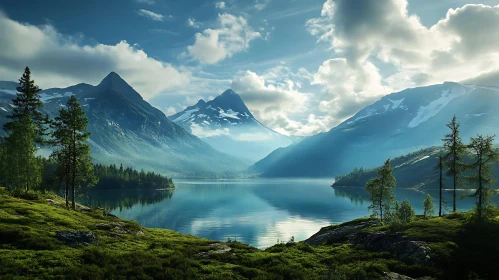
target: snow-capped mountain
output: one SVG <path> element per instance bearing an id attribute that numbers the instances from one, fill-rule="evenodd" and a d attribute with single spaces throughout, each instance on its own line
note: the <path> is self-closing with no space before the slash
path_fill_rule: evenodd
<path id="1" fill-rule="evenodd" d="M 182 126 L 193 134 L 201 138 L 217 150 L 236 156 L 245 158 L 253 161 L 253 162 L 261 159 L 277 148 L 292 145 L 293 139 L 276 132 L 256 120 L 239 95 L 230 89 L 208 102 L 201 100 L 193 106 L 188 107 L 183 111 L 168 117 L 174 122 Z"/>
<path id="2" fill-rule="evenodd" d="M 383 97 L 375 103 L 363 109 L 353 116 L 328 132 L 310 137 L 293 146 L 277 150 L 264 159 L 252 166 L 250 170 L 262 173 L 265 177 L 331 177 L 349 172 L 356 167 L 370 168 L 378 166 L 389 157 L 399 156 L 419 149 L 443 144 L 441 140 L 448 131 L 446 125 L 455 114 L 461 124 L 461 134 L 465 142 L 477 134 L 498 134 L 499 130 L 499 88 L 446 82 L 438 85 L 409 89 Z"/>
<path id="3" fill-rule="evenodd" d="M 40 93 L 41 99 L 44 103 L 44 111 L 54 117 L 60 108 L 64 107 L 69 96 L 74 94 L 82 105 L 89 119 L 89 129 L 92 134 L 90 140 L 93 156 L 97 162 L 121 164 L 178 175 L 201 176 L 213 176 L 215 173 L 222 176 L 227 176 L 243 170 L 248 165 L 246 161 L 219 152 L 171 121 L 159 110 L 150 105 L 129 85 L 117 74 L 112 72 L 97 86 L 85 84 L 80 84 L 66 88 L 56 88 L 44 90 Z M 0 82 L 0 127 L 7 121 L 6 116 L 11 113 L 11 101 L 14 97 L 17 84 L 12 82 Z M 1 135 L 6 133 L 0 129 Z"/>

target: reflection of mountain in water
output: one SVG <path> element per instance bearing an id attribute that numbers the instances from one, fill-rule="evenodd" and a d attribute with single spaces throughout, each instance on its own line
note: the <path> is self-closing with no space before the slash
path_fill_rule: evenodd
<path id="1" fill-rule="evenodd" d="M 94 191 L 90 190 L 79 202 L 91 207 L 98 207 L 106 209 L 108 211 L 113 211 L 119 209 L 119 211 L 123 211 L 123 209 L 129 209 L 138 204 L 143 205 L 141 206 L 155 204 L 166 199 L 171 199 L 173 195 L 173 190 L 108 190 Z"/>
<path id="2" fill-rule="evenodd" d="M 356 205 L 361 205 L 365 203 L 369 203 L 369 195 L 365 190 L 364 188 L 341 187 L 334 187 L 335 193 L 336 196 L 343 197 L 350 199 L 350 201 Z"/>

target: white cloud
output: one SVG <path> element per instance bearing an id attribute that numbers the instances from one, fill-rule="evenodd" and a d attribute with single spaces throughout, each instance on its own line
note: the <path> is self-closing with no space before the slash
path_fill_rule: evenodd
<path id="1" fill-rule="evenodd" d="M 155 13 L 151 11 L 143 9 L 141 9 L 136 12 L 141 16 L 146 17 L 152 20 L 157 21 L 163 21 L 164 17 L 162 14 Z"/>
<path id="2" fill-rule="evenodd" d="M 255 8 L 259 11 L 260 11 L 266 8 L 266 7 L 270 2 L 272 0 L 255 0 Z"/>
<path id="3" fill-rule="evenodd" d="M 177 110 L 172 106 L 170 106 L 166 108 L 165 113 L 168 117 L 169 116 L 173 115 L 177 113 Z"/>
<path id="4" fill-rule="evenodd" d="M 249 142 L 264 141 L 271 140 L 272 138 L 273 137 L 269 134 L 265 133 L 242 133 L 234 137 L 235 138 L 239 141 L 245 141 Z"/>
<path id="5" fill-rule="evenodd" d="M 216 8 L 219 9 L 225 9 L 226 7 L 226 3 L 224 2 L 217 2 L 215 5 Z"/>
<path id="6" fill-rule="evenodd" d="M 201 24 L 202 23 L 196 22 L 197 21 L 193 18 L 188 18 L 187 23 L 188 26 L 195 28 L 200 28 Z"/>
<path id="7" fill-rule="evenodd" d="M 218 136 L 227 135 L 225 136 L 230 136 L 230 132 L 229 128 L 219 129 L 212 129 L 204 127 L 194 123 L 191 124 L 191 128 L 192 134 L 193 134 L 200 138 L 205 138 Z"/>
<path id="8" fill-rule="evenodd" d="M 408 13 L 407 0 L 390 0 L 382 1 L 360 0 L 355 1 L 345 0 L 327 0 L 324 4 L 320 17 L 308 20 L 305 27 L 313 35 L 317 37 L 319 42 L 328 42 L 336 58 L 326 60 L 314 76 L 313 83 L 323 86 L 325 93 L 319 108 L 324 112 L 328 112 L 332 124 L 336 124 L 385 94 L 406 88 L 450 81 L 459 81 L 469 79 L 478 75 L 496 70 L 499 60 L 499 6 L 475 5 L 466 5 L 457 9 L 450 9 L 445 18 L 429 28 L 422 25 L 418 17 Z M 395 73 L 384 77 L 377 68 L 373 57 L 394 67 Z"/>
<path id="9" fill-rule="evenodd" d="M 0 13 L 0 50 L 0 77 L 4 80 L 17 80 L 27 64 L 31 69 L 35 80 L 41 88 L 56 87 L 63 87 L 82 82 L 93 84 L 99 83 L 109 72 L 114 71 L 119 74 L 147 99 L 154 97 L 164 90 L 171 90 L 184 86 L 189 83 L 189 75 L 181 72 L 171 65 L 151 58 L 142 50 L 131 45 L 124 40 L 114 45 L 97 44 L 93 45 L 82 45 L 74 38 L 65 36 L 59 33 L 52 26 L 48 25 L 39 27 L 14 21 Z"/>
<path id="10" fill-rule="evenodd" d="M 202 32 L 195 35 L 195 42 L 192 46 L 188 46 L 188 53 L 195 59 L 205 64 L 214 64 L 228 57 L 231 57 L 235 54 L 247 50 L 251 41 L 262 36 L 260 33 L 253 30 L 248 24 L 245 18 L 241 16 L 236 16 L 229 14 L 222 14 L 218 16 L 218 28 L 214 29 L 207 29 Z"/>
<path id="11" fill-rule="evenodd" d="M 155 0 L 133 0 L 136 2 L 142 4 L 148 4 L 150 5 L 155 4 Z"/>

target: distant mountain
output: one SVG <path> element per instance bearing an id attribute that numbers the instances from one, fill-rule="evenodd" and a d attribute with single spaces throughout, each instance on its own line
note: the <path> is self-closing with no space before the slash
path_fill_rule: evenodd
<path id="1" fill-rule="evenodd" d="M 263 158 L 277 148 L 291 145 L 295 139 L 283 135 L 267 127 L 255 119 L 239 95 L 230 89 L 210 101 L 199 100 L 195 105 L 188 107 L 183 111 L 168 117 L 174 122 L 182 126 L 187 130 L 199 137 L 216 149 L 225 153 L 235 156 L 245 158 L 254 162 Z"/>
<path id="2" fill-rule="evenodd" d="M 117 74 L 112 72 L 97 86 L 85 84 L 80 84 L 66 88 L 56 88 L 41 91 L 41 98 L 45 105 L 44 111 L 55 117 L 60 108 L 64 107 L 68 97 L 74 94 L 82 105 L 89 119 L 89 129 L 92 134 L 90 142 L 94 159 L 102 163 L 113 163 L 147 169 L 179 176 L 206 177 L 220 176 L 222 177 L 231 176 L 245 169 L 247 162 L 220 152 L 214 149 L 204 142 L 169 120 L 162 112 L 149 104 L 129 85 Z M 6 82 L 0 82 L 0 123 L 1 127 L 6 121 L 6 117 L 11 111 L 11 99 L 14 98 L 16 83 Z M 5 134 L 1 129 L 0 133 Z"/>
<path id="3" fill-rule="evenodd" d="M 305 139 L 299 143 L 279 150 L 253 165 L 250 169 L 264 177 L 332 177 L 349 172 L 356 167 L 372 168 L 380 165 L 388 158 L 411 152 L 426 147 L 442 145 L 441 139 L 448 131 L 446 125 L 455 114 L 461 124 L 462 138 L 467 142 L 470 136 L 474 136 L 478 133 L 485 134 L 499 134 L 499 88 L 494 87 L 476 86 L 448 82 L 438 85 L 409 89 L 383 97 L 377 102 L 363 109 L 353 116 L 328 132 L 319 134 Z"/>

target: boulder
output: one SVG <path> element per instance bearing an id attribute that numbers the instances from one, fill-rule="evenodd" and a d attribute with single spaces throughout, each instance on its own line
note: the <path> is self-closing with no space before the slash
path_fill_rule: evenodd
<path id="1" fill-rule="evenodd" d="M 425 242 L 414 241 L 400 233 L 393 233 L 379 232 L 373 233 L 359 232 L 350 238 L 350 243 L 355 244 L 360 244 L 370 250 L 377 251 L 386 251 L 391 253 L 398 259 L 409 263 L 427 265 L 431 265 L 432 263 L 430 256 L 431 250 Z"/>
<path id="2" fill-rule="evenodd" d="M 322 229 L 311 237 L 304 241 L 305 244 L 315 246 L 326 244 L 332 244 L 347 241 L 358 233 L 363 229 L 373 226 L 379 225 L 379 221 L 375 219 L 363 221 L 356 221 L 335 226 L 327 227 Z"/>
<path id="3" fill-rule="evenodd" d="M 98 238 L 96 234 L 91 232 L 77 231 L 60 231 L 56 233 L 56 237 L 57 239 L 70 245 L 89 245 L 96 242 Z"/>
<path id="4" fill-rule="evenodd" d="M 201 259 L 208 258 L 211 256 L 210 255 L 227 253 L 231 251 L 233 249 L 232 248 L 225 244 L 219 243 L 215 243 L 208 245 L 214 249 L 206 252 L 201 252 L 195 255 L 196 258 Z"/>

